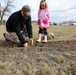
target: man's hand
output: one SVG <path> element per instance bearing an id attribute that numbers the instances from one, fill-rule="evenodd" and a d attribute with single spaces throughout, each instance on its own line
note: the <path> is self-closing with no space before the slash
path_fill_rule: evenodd
<path id="1" fill-rule="evenodd" d="M 28 43 L 26 43 L 23 45 L 26 49 L 28 47 Z"/>
<path id="2" fill-rule="evenodd" d="M 29 41 L 32 46 L 33 46 L 33 42 L 34 44 L 33 39 L 34 38 L 30 38 L 30 40 Z"/>

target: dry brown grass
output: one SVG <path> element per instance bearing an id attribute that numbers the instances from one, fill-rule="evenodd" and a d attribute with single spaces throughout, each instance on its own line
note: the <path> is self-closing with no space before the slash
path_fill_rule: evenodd
<path id="1" fill-rule="evenodd" d="M 51 39 L 50 41 L 52 42 L 44 43 L 38 43 L 34 44 L 34 47 L 31 47 L 31 45 L 28 49 L 15 47 L 14 44 L 10 43 L 7 43 L 5 40 L 4 42 L 3 33 L 6 32 L 5 26 L 0 26 L 0 75 L 76 75 L 76 39 L 75 41 L 76 37 L 76 26 L 50 26 L 49 30 L 48 28 L 49 33 L 53 32 L 55 35 L 55 39 Z M 38 29 L 37 25 L 34 25 L 33 23 L 33 31 L 34 39 L 37 39 L 38 35 Z M 59 41 L 61 40 L 72 40 L 70 41 Z"/>
<path id="2" fill-rule="evenodd" d="M 67 40 L 76 39 L 76 26 L 50 26 L 50 28 L 48 30 L 49 33 L 52 33 L 52 31 L 55 35 L 55 39 L 53 40 Z M 38 37 L 37 33 L 38 35 L 38 26 L 33 24 L 33 30 L 34 38 L 37 38 Z"/>
<path id="3" fill-rule="evenodd" d="M 50 28 L 48 30 L 49 33 L 53 32 L 55 34 L 55 38 L 54 41 L 57 40 L 65 40 L 76 39 L 76 26 L 50 26 Z M 36 40 L 38 37 L 38 26 L 36 24 L 32 24 L 33 28 L 33 35 Z M 3 26 L 0 26 L 0 39 L 3 38 L 3 33 L 6 32 L 6 28 L 5 25 L 1 25 Z"/>

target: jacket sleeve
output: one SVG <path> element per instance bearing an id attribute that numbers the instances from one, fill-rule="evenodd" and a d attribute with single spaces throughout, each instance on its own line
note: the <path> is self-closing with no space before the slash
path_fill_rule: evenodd
<path id="1" fill-rule="evenodd" d="M 47 9 L 45 12 L 45 14 L 43 20 L 46 21 L 50 20 L 50 13 Z"/>
<path id="2" fill-rule="evenodd" d="M 28 37 L 31 38 L 33 38 L 33 35 L 31 22 L 31 16 L 29 16 L 29 17 L 26 21 L 26 28 L 28 33 Z"/>
<path id="3" fill-rule="evenodd" d="M 49 21 L 51 16 L 50 15 L 50 11 L 48 9 L 48 17 Z"/>
<path id="4" fill-rule="evenodd" d="M 22 34 L 21 33 L 20 28 L 21 27 L 17 26 L 15 27 L 15 31 L 21 43 L 23 44 L 27 42 L 24 38 Z"/>
<path id="5" fill-rule="evenodd" d="M 40 19 L 40 9 L 38 12 L 38 19 Z"/>

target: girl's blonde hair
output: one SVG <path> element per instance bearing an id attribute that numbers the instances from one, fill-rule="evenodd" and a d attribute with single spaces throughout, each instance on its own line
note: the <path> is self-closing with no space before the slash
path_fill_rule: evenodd
<path id="1" fill-rule="evenodd" d="M 47 10 L 48 6 L 46 2 L 46 0 L 41 0 L 40 4 L 39 9 L 43 9 L 41 7 L 41 3 L 44 2 L 45 2 L 45 7 Z"/>
<path id="2" fill-rule="evenodd" d="M 43 0 L 41 1 L 45 1 L 47 0 Z"/>

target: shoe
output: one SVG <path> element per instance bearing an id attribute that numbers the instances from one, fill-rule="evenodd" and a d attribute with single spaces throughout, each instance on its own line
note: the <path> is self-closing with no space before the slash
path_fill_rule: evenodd
<path id="1" fill-rule="evenodd" d="M 47 41 L 47 36 L 44 36 L 44 41 L 42 42 L 46 43 Z"/>
<path id="2" fill-rule="evenodd" d="M 38 40 L 35 42 L 41 42 L 42 34 L 38 34 Z"/>
<path id="3" fill-rule="evenodd" d="M 4 33 L 3 35 L 6 41 L 11 41 L 6 38 L 7 33 Z"/>
<path id="4" fill-rule="evenodd" d="M 43 43 L 47 43 L 48 42 L 44 40 Z"/>
<path id="5" fill-rule="evenodd" d="M 38 40 L 36 42 L 40 43 L 42 41 Z"/>
<path id="6" fill-rule="evenodd" d="M 47 43 L 47 41 L 42 41 L 45 43 Z"/>

